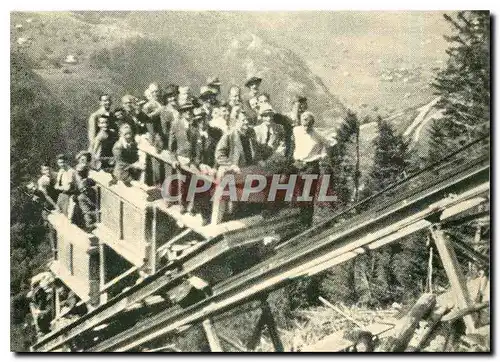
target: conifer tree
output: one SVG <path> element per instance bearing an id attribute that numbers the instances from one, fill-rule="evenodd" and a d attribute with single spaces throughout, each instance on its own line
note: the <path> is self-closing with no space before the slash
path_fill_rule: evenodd
<path id="1" fill-rule="evenodd" d="M 443 117 L 434 121 L 430 135 L 429 160 L 435 161 L 444 155 L 464 145 L 489 133 L 490 115 L 490 15 L 488 11 L 460 11 L 455 17 L 445 14 L 444 18 L 453 27 L 454 35 L 444 37 L 449 43 L 449 47 L 446 51 L 449 57 L 445 68 L 438 72 L 432 84 L 440 98 L 437 106 L 444 110 Z"/>

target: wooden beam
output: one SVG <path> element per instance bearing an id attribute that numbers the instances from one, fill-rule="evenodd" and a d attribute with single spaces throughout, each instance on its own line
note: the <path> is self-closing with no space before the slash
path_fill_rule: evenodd
<path id="1" fill-rule="evenodd" d="M 102 286 L 100 293 L 103 293 L 120 281 L 138 270 L 138 266 L 134 266 L 132 267 L 116 277 Z"/>
<path id="2" fill-rule="evenodd" d="M 408 314 L 399 321 L 393 336 L 389 337 L 382 346 L 380 346 L 376 351 L 385 352 L 403 352 L 407 346 L 411 339 L 415 330 L 419 325 L 420 320 L 436 305 L 436 296 L 433 294 L 423 294 L 417 301 Z"/>
<path id="3" fill-rule="evenodd" d="M 429 228 L 433 238 L 451 286 L 451 288 L 456 300 L 456 306 L 459 308 L 467 308 L 473 305 L 468 290 L 466 280 L 456 256 L 454 249 L 444 232 L 437 226 Z M 471 315 L 464 316 L 464 320 L 469 334 L 475 330 L 475 323 Z"/>
<path id="4" fill-rule="evenodd" d="M 210 319 L 205 319 L 202 323 L 205 332 L 210 348 L 211 352 L 223 352 L 223 350 L 218 337 L 212 323 Z"/>
<path id="5" fill-rule="evenodd" d="M 263 313 L 260 316 L 258 321 L 255 327 L 249 342 L 248 342 L 247 346 L 248 350 L 253 351 L 254 351 L 257 346 L 259 342 L 261 337 L 262 331 L 266 324 L 266 319 Z"/>
<path id="6" fill-rule="evenodd" d="M 405 352 L 416 352 L 421 350 L 427 341 L 434 329 L 440 322 L 443 316 L 450 310 L 450 306 L 442 306 L 434 310 L 424 330 L 420 335 L 420 338 L 413 343 L 408 346 L 405 350 Z"/>
<path id="7" fill-rule="evenodd" d="M 105 244 L 100 243 L 99 246 L 99 261 L 100 289 L 100 303 L 101 305 L 106 303 L 108 298 L 107 297 L 107 293 L 103 291 L 104 287 L 106 283 L 106 269 L 105 257 L 106 259 L 105 250 Z"/>
<path id="8" fill-rule="evenodd" d="M 173 244 L 177 242 L 186 236 L 194 230 L 191 229 L 186 229 L 180 233 L 172 238 L 163 245 L 157 249 L 157 251 L 159 259 L 165 257 L 168 253 L 169 249 L 172 245 Z"/>
<path id="9" fill-rule="evenodd" d="M 284 347 L 280 338 L 278 330 L 269 305 L 266 299 L 261 302 L 261 304 L 263 313 L 261 314 L 264 318 L 266 326 L 271 338 L 274 347 L 276 352 L 284 352 Z"/>

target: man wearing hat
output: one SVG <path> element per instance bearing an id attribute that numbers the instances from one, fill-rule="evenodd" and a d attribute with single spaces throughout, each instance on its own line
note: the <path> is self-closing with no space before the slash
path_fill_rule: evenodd
<path id="1" fill-rule="evenodd" d="M 210 77 L 208 78 L 207 79 L 207 83 L 206 85 L 217 95 L 219 95 L 221 92 L 221 83 L 218 77 Z"/>
<path id="2" fill-rule="evenodd" d="M 88 177 L 89 173 L 89 167 L 81 163 L 80 163 L 75 167 L 76 173 L 75 181 L 77 192 L 77 202 L 78 208 L 82 215 L 83 219 L 83 225 L 81 225 L 86 231 L 90 231 L 96 226 L 94 225 L 96 218 L 95 219 L 96 204 L 97 199 L 95 191 L 92 186 L 95 186 L 95 181 Z"/>
<path id="3" fill-rule="evenodd" d="M 184 171 L 179 167 L 182 160 L 178 157 L 186 158 L 190 161 L 193 153 L 191 140 L 195 131 L 195 127 L 193 123 L 193 111 L 194 107 L 193 103 L 189 102 L 180 105 L 178 109 L 179 113 L 179 117 L 173 122 L 170 129 L 168 150 L 169 154 L 171 168 L 170 172 L 178 172 L 183 174 L 186 178 L 186 182 L 174 182 L 169 184 L 170 189 L 169 192 L 170 195 L 178 195 L 182 213 L 186 212 L 187 200 L 186 202 L 187 190 L 187 185 L 189 185 L 190 179 L 190 174 Z"/>
<path id="4" fill-rule="evenodd" d="M 270 104 L 266 103 L 261 105 L 259 110 L 262 123 L 254 128 L 257 143 L 262 147 L 263 153 L 263 158 L 267 159 L 275 154 L 280 154 L 285 155 L 284 131 L 282 126 L 277 124 L 273 121 L 275 113 Z"/>
<path id="5" fill-rule="evenodd" d="M 258 110 L 258 102 L 257 97 L 259 93 L 259 90 L 262 79 L 258 77 L 253 76 L 248 79 L 245 83 L 245 87 L 249 89 L 247 96 L 243 103 L 243 107 L 250 122 L 251 126 L 258 124 L 258 119 L 259 115 Z"/>
<path id="6" fill-rule="evenodd" d="M 303 96 L 296 96 L 292 98 L 292 109 L 288 116 L 292 122 L 293 126 L 297 126 L 300 125 L 300 120 L 302 113 L 303 113 L 308 110 L 307 98 Z"/>
<path id="7" fill-rule="evenodd" d="M 194 164 L 198 167 L 201 165 L 205 165 L 213 168 L 215 165 L 215 150 L 217 143 L 222 135 L 222 131 L 220 129 L 209 126 L 207 115 L 203 108 L 198 108 L 194 110 L 193 123 L 194 121 L 194 129 L 191 135 L 191 144 L 192 148 L 191 159 Z"/>
<path id="8" fill-rule="evenodd" d="M 212 119 L 212 115 L 215 105 L 216 107 L 217 102 L 216 98 L 216 94 L 211 88 L 207 86 L 204 86 L 200 88 L 200 93 L 199 97 L 198 97 L 201 102 L 202 106 L 203 109 L 206 114 L 209 121 Z"/>
<path id="9" fill-rule="evenodd" d="M 248 99 L 250 99 L 258 96 L 259 92 L 260 85 L 263 79 L 255 76 L 250 77 L 246 80 L 245 85 L 249 90 L 248 95 Z"/>

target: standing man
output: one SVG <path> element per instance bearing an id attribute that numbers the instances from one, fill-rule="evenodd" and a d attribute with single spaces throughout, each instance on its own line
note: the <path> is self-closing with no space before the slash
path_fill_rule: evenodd
<path id="1" fill-rule="evenodd" d="M 218 77 L 210 77 L 208 78 L 207 79 L 207 87 L 215 94 L 214 99 L 215 97 L 215 101 L 214 106 L 216 107 L 218 106 L 220 102 L 217 98 L 221 93 L 221 87 L 222 83 L 220 81 Z"/>
<path id="2" fill-rule="evenodd" d="M 100 116 L 107 116 L 111 122 L 110 127 L 113 128 L 115 127 L 114 122 L 113 111 L 112 113 L 111 108 L 112 102 L 110 94 L 101 94 L 99 97 L 100 108 L 98 110 L 91 114 L 88 120 L 88 144 L 91 145 L 93 140 L 96 135 L 98 131 L 98 120 Z"/>
<path id="3" fill-rule="evenodd" d="M 209 122 L 212 120 L 213 116 L 214 107 L 215 107 L 217 102 L 216 97 L 216 93 L 213 92 L 213 90 L 206 86 L 202 86 L 200 90 L 200 94 L 199 97 L 198 97 L 202 104 L 202 108 L 206 114 L 206 118 L 207 117 Z"/>
<path id="4" fill-rule="evenodd" d="M 63 154 L 57 155 L 57 163 L 59 170 L 57 174 L 56 181 L 54 187 L 59 193 L 57 200 L 57 205 L 59 208 L 59 210 L 71 220 L 73 213 L 74 207 L 72 196 L 75 192 L 75 173 L 74 169 L 69 166 L 68 162 L 68 158 Z"/>
<path id="5" fill-rule="evenodd" d="M 117 140 L 118 136 L 115 130 L 109 128 L 109 120 L 106 116 L 101 116 L 98 123 L 99 131 L 96 136 L 91 146 L 91 152 L 94 159 L 94 166 L 97 171 L 102 169 L 106 170 L 114 165 L 113 147 Z"/>
<path id="6" fill-rule="evenodd" d="M 276 154 L 285 156 L 285 140 L 283 127 L 275 123 L 273 120 L 275 114 L 273 108 L 267 103 L 263 103 L 260 108 L 260 115 L 262 122 L 260 125 L 254 127 L 257 142 L 263 150 L 263 159 L 265 160 Z"/>
<path id="7" fill-rule="evenodd" d="M 210 122 L 210 126 L 216 128 L 217 128 L 223 133 L 224 133 L 228 132 L 232 125 L 230 123 L 230 107 L 228 103 L 226 102 L 222 102 L 219 106 L 218 110 L 219 110 L 218 114 L 217 116 L 212 118 Z"/>
<path id="8" fill-rule="evenodd" d="M 294 165 L 300 180 L 300 175 L 320 175 L 320 160 L 324 159 L 327 155 L 328 148 L 333 147 L 336 143 L 335 139 L 329 140 L 320 135 L 314 128 L 315 117 L 311 112 L 305 111 L 301 116 L 300 120 L 301 124 L 293 128 L 293 138 L 295 145 L 293 156 L 295 162 Z M 301 208 L 300 218 L 302 223 L 307 227 L 311 227 L 314 213 L 314 205 L 318 184 L 318 180 L 313 180 L 309 196 L 313 197 L 311 202 L 305 202 Z"/>
<path id="9" fill-rule="evenodd" d="M 95 181 L 88 177 L 89 173 L 89 168 L 85 165 L 80 163 L 76 167 L 76 174 L 75 181 L 77 192 L 77 198 L 79 209 L 81 212 L 83 219 L 83 228 L 88 232 L 92 231 L 95 227 L 96 216 L 95 216 L 97 200 L 96 193 L 92 186 L 95 186 Z"/>
<path id="10" fill-rule="evenodd" d="M 216 161 L 223 172 L 227 171 L 231 171 L 235 173 L 240 173 L 242 167 L 258 164 L 258 145 L 255 138 L 255 134 L 252 128 L 250 127 L 248 119 L 244 111 L 240 111 L 234 128 L 222 136 L 216 147 L 215 156 Z"/>
<path id="11" fill-rule="evenodd" d="M 308 110 L 307 98 L 303 96 L 295 96 L 292 100 L 292 109 L 288 116 L 291 119 L 293 126 L 297 126 L 301 124 L 301 121 L 300 121 L 302 113 L 303 113 Z"/>
<path id="12" fill-rule="evenodd" d="M 258 99 L 259 91 L 262 80 L 261 78 L 253 76 L 248 79 L 245 83 L 245 87 L 249 89 L 247 96 L 243 103 L 243 107 L 252 126 L 258 125 L 258 120 L 259 116 L 258 111 Z"/>
<path id="13" fill-rule="evenodd" d="M 161 111 L 160 116 L 161 136 L 163 144 L 163 149 L 167 149 L 168 147 L 170 129 L 172 124 L 179 116 L 177 99 L 178 93 L 178 85 L 171 84 L 166 87 L 164 97 L 165 95 L 165 105 Z"/>
<path id="14" fill-rule="evenodd" d="M 190 182 L 190 174 L 182 170 L 180 166 L 182 160 L 179 157 L 187 158 L 191 163 L 192 151 L 192 140 L 194 136 L 193 113 L 194 105 L 190 102 L 179 105 L 179 118 L 173 122 L 170 129 L 169 138 L 169 143 L 168 148 L 171 168 L 173 173 L 177 172 L 184 175 L 187 179 L 184 183 L 179 181 L 170 183 L 169 188 L 170 186 L 169 195 L 178 195 L 181 212 L 182 213 L 186 212 L 187 203 L 186 199 L 187 193 L 187 186 Z"/>

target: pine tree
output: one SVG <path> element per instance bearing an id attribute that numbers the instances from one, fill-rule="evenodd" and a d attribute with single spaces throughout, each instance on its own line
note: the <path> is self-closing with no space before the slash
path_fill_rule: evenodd
<path id="1" fill-rule="evenodd" d="M 440 96 L 440 100 L 436 106 L 444 110 L 443 117 L 435 121 L 431 131 L 431 139 L 429 151 L 429 160 L 435 161 L 451 151 L 463 145 L 488 134 L 490 129 L 490 16 L 488 11 L 460 11 L 455 18 L 445 14 L 443 18 L 454 27 L 454 35 L 444 37 L 451 44 L 446 52 L 449 56 L 445 69 L 439 71 L 432 85 L 436 90 L 436 94 Z"/>
<path id="2" fill-rule="evenodd" d="M 396 245 L 389 245 L 358 260 L 355 267 L 357 276 L 356 283 L 356 288 L 360 303 L 372 305 L 386 304 L 396 299 L 398 289 L 394 262 L 396 254 L 400 252 L 400 247 Z M 407 142 L 403 139 L 402 135 L 396 133 L 391 124 L 378 116 L 378 135 L 374 141 L 375 152 L 373 165 L 368 178 L 366 192 L 373 193 L 379 192 L 398 180 L 408 168 L 410 161 Z"/>

